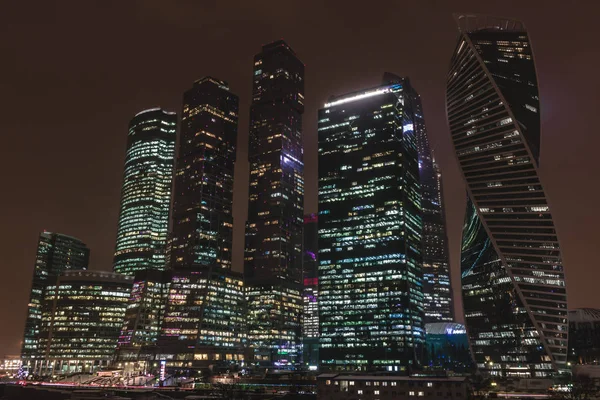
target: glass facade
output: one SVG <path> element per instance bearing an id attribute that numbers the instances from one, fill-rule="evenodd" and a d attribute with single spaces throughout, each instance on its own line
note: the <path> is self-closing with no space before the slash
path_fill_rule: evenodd
<path id="1" fill-rule="evenodd" d="M 157 269 L 161 270 L 165 268 L 165 250 L 167 235 L 175 150 L 177 114 L 157 108 L 141 111 L 130 122 L 129 129 L 117 235 L 113 266 L 115 272 L 134 276 L 136 271 L 147 269 Z"/>
<path id="2" fill-rule="evenodd" d="M 242 344 L 244 337 L 243 304 L 244 296 L 242 275 L 231 271 L 233 222 L 233 181 L 236 156 L 239 99 L 230 91 L 227 83 L 212 77 L 205 77 L 194 82 L 193 87 L 184 93 L 179 150 L 175 180 L 173 219 L 173 229 L 167 244 L 170 249 L 168 258 L 173 271 L 160 336 L 158 341 L 159 353 L 157 359 L 166 361 L 166 366 L 171 369 L 201 369 L 221 365 L 225 367 L 239 363 L 243 358 Z"/>
<path id="3" fill-rule="evenodd" d="M 423 270 L 423 286 L 425 317 L 425 323 L 454 321 L 454 313 L 449 260 L 448 243 L 442 189 L 442 176 L 438 165 L 435 160 L 429 141 L 420 97 L 413 89 L 413 99 L 415 107 L 415 128 L 419 158 L 419 172 L 422 195 L 422 217 L 423 221 L 422 246 Z"/>
<path id="4" fill-rule="evenodd" d="M 143 351 L 155 345 L 159 336 L 171 280 L 171 271 L 145 270 L 136 272 L 134 279 L 118 344 L 118 361 L 138 360 L 147 356 L 147 352 Z"/>
<path id="5" fill-rule="evenodd" d="M 212 364 L 214 372 L 219 365 L 228 369 L 234 364 L 239 364 L 244 358 L 243 346 L 245 338 L 244 289 L 242 275 L 226 269 L 205 267 L 193 270 L 185 269 L 173 271 L 161 333 L 158 343 L 160 353 L 156 360 L 166 360 L 167 368 L 182 369 L 208 369 Z"/>
<path id="6" fill-rule="evenodd" d="M 274 295 L 279 302 L 286 298 L 301 299 L 302 287 L 302 241 L 304 190 L 302 137 L 302 116 L 304 109 L 304 66 L 290 47 L 282 40 L 264 46 L 254 59 L 253 97 L 250 113 L 250 138 L 248 155 L 249 159 L 250 175 L 248 219 L 246 229 L 245 260 L 244 272 L 248 289 L 249 325 L 248 329 L 250 346 L 256 355 L 255 360 L 277 366 L 286 365 L 290 366 L 298 362 L 297 352 L 301 344 L 301 300 L 283 305 L 272 305 Z M 280 306 L 286 308 L 291 307 L 295 311 L 281 313 L 274 311 L 257 319 L 252 318 L 267 309 L 278 310 Z"/>
<path id="7" fill-rule="evenodd" d="M 479 369 L 491 375 L 519 377 L 546 377 L 565 368 L 567 353 L 567 302 L 564 275 L 558 239 L 546 197 L 538 175 L 540 139 L 540 104 L 533 55 L 528 35 L 521 22 L 480 16 L 458 16 L 461 33 L 451 63 L 447 84 L 447 116 L 454 148 L 467 188 L 468 205 L 463 230 L 461 263 L 462 291 L 466 326 L 475 363 Z"/>
<path id="8" fill-rule="evenodd" d="M 44 354 L 39 342 L 39 338 L 41 327 L 42 316 L 45 310 L 43 302 L 46 287 L 49 282 L 49 277 L 58 275 L 67 270 L 87 270 L 89 259 L 89 250 L 83 242 L 76 238 L 58 233 L 42 232 L 39 237 L 35 263 L 33 273 L 31 292 L 27 312 L 21 355 L 25 367 L 32 365 L 32 360 L 42 358 Z"/>
<path id="9" fill-rule="evenodd" d="M 301 317 L 303 309 L 302 298 L 302 292 L 296 283 L 282 282 L 274 285 L 256 285 L 248 287 L 246 291 L 246 299 L 248 312 L 247 317 L 248 324 L 247 331 L 254 364 L 260 367 L 280 369 L 295 369 L 299 350 L 299 339 L 301 332 Z"/>
<path id="10" fill-rule="evenodd" d="M 425 346 L 424 353 L 425 357 L 424 364 L 431 370 L 439 370 L 459 372 L 472 372 L 472 361 L 469 349 L 469 345 L 465 327 L 462 324 L 450 322 L 437 322 L 425 324 Z"/>
<path id="11" fill-rule="evenodd" d="M 318 257 L 319 287 L 320 367 L 328 370 L 404 371 L 417 360 L 424 340 L 421 241 L 422 226 L 419 176 L 414 97 L 404 79 L 385 73 L 382 86 L 331 98 L 318 115 L 319 161 L 319 253 Z"/>
<path id="12" fill-rule="evenodd" d="M 184 93 L 182 117 L 180 132 L 180 143 L 175 181 L 175 188 L 170 262 L 173 268 L 193 268 L 197 266 L 208 266 L 227 269 L 231 268 L 233 221 L 233 180 L 236 155 L 238 112 L 238 97 L 230 91 L 226 82 L 210 77 L 205 77 L 195 82 L 192 88 Z"/>
<path id="13" fill-rule="evenodd" d="M 569 319 L 569 361 L 574 364 L 593 364 L 597 365 L 600 359 L 600 310 L 589 308 L 579 308 L 568 311 Z"/>
<path id="14" fill-rule="evenodd" d="M 40 343 L 43 353 L 43 361 L 38 363 L 37 370 L 41 373 L 92 372 L 100 367 L 108 365 L 113 358 L 125 314 L 133 278 L 129 276 L 104 272 L 78 271 L 67 271 L 45 287 L 44 302 L 47 312 L 43 313 Z"/>
<path id="15" fill-rule="evenodd" d="M 318 246 L 318 218 L 316 214 L 309 214 L 304 216 L 303 267 L 303 275 L 304 279 L 302 329 L 302 339 L 303 366 L 314 370 L 319 364 L 319 326 L 318 303 L 318 266 L 317 262 Z"/>

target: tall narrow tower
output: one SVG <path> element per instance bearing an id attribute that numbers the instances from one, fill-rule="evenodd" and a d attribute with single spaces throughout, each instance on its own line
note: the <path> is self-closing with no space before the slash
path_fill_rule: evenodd
<path id="1" fill-rule="evenodd" d="M 169 240 L 170 254 L 170 264 L 173 270 L 161 333 L 157 342 L 168 369 L 195 368 L 206 370 L 217 364 L 235 364 L 243 361 L 244 288 L 241 273 L 231 271 L 233 219 L 233 181 L 236 152 L 239 99 L 224 81 L 211 77 L 205 77 L 195 82 L 192 88 L 184 93 L 179 149 L 176 172 L 172 234 Z"/>
<path id="2" fill-rule="evenodd" d="M 249 147 L 250 181 L 248 218 L 246 232 L 245 267 L 249 316 L 248 334 L 255 361 L 270 365 L 276 361 L 280 367 L 293 364 L 300 341 L 300 329 L 302 278 L 302 236 L 304 189 L 303 172 L 302 117 L 304 109 L 304 66 L 295 53 L 283 40 L 264 45 L 261 52 L 254 57 L 254 69 L 253 98 L 250 115 L 250 140 Z"/>
<path id="3" fill-rule="evenodd" d="M 318 301 L 318 218 L 316 214 L 307 214 L 304 218 L 303 251 L 303 305 L 302 328 L 302 356 L 303 366 L 312 369 L 316 368 L 319 363 L 319 324 Z"/>
<path id="4" fill-rule="evenodd" d="M 127 140 L 127 145 L 116 246 L 114 257 L 114 271 L 121 274 L 134 275 L 136 271 L 148 269 L 161 270 L 165 269 L 165 257 L 175 149 L 177 114 L 157 108 L 141 111 L 131 120 Z"/>
<path id="5" fill-rule="evenodd" d="M 451 283 L 448 243 L 442 189 L 442 176 L 438 165 L 435 160 L 430 144 L 427 132 L 421 98 L 415 91 L 408 87 L 408 94 L 412 96 L 415 112 L 415 129 L 419 160 L 419 172 L 422 196 L 421 204 L 423 223 L 422 249 L 423 265 L 423 284 L 425 323 L 444 322 L 454 321 L 453 294 Z"/>
<path id="6" fill-rule="evenodd" d="M 460 34 L 447 77 L 447 118 L 456 155 L 467 189 L 468 204 L 463 233 L 461 262 L 462 290 L 466 324 L 473 356 L 479 369 L 496 376 L 543 377 L 559 371 L 565 367 L 567 352 L 567 298 L 559 242 L 550 210 L 538 173 L 540 146 L 540 102 L 532 50 L 528 35 L 523 24 L 517 21 L 480 16 L 462 16 L 458 18 Z"/>
<path id="7" fill-rule="evenodd" d="M 175 182 L 174 206 L 170 262 L 173 268 L 192 268 L 196 266 L 213 266 L 218 268 L 231 269 L 233 222 L 233 180 L 236 155 L 238 114 L 239 102 L 238 96 L 231 92 L 226 82 L 210 77 L 204 77 L 194 83 L 193 87 L 184 93 L 182 118 L 180 132 L 180 144 Z"/>

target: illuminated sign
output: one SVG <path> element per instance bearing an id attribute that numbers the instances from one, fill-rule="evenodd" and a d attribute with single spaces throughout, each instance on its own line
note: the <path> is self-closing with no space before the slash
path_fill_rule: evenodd
<path id="1" fill-rule="evenodd" d="M 160 363 L 160 372 L 159 379 L 161 382 L 165 380 L 166 361 L 167 360 L 161 360 Z"/>
<path id="2" fill-rule="evenodd" d="M 325 108 L 327 108 L 338 105 L 356 101 L 388 93 L 401 88 L 402 85 L 396 84 L 374 90 L 373 90 L 352 96 L 343 98 L 324 105 Z"/>
<path id="3" fill-rule="evenodd" d="M 304 286 L 309 286 L 318 285 L 318 278 L 305 278 L 304 281 Z"/>
<path id="4" fill-rule="evenodd" d="M 466 334 L 466 330 L 464 329 L 455 329 L 450 327 L 446 329 L 446 334 L 449 335 L 453 335 Z"/>

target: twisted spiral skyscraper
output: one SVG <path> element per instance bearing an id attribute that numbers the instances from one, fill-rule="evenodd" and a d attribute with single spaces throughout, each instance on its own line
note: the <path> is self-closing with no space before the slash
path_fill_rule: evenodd
<path id="1" fill-rule="evenodd" d="M 467 187 L 468 201 L 463 234 L 461 260 L 462 290 L 466 324 L 473 356 L 478 368 L 491 375 L 522 377 L 544 377 L 561 370 L 566 363 L 568 326 L 566 289 L 558 239 L 549 207 L 538 173 L 540 146 L 540 105 L 536 74 L 531 46 L 523 24 L 517 21 L 480 16 L 457 16 L 460 35 L 452 60 L 447 80 L 447 116 L 455 152 Z"/>

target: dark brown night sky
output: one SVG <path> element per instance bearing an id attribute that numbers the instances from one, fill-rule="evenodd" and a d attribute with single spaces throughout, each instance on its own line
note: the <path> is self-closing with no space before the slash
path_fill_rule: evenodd
<path id="1" fill-rule="evenodd" d="M 306 65 L 305 159 L 306 167 L 306 212 L 317 211 L 316 112 L 329 96 L 378 84 L 384 70 L 409 77 L 422 96 L 429 134 L 442 169 L 448 218 L 454 287 L 459 288 L 458 258 L 465 192 L 451 147 L 444 106 L 446 73 L 457 36 L 452 12 L 475 12 L 521 19 L 529 30 L 536 61 L 541 95 L 542 137 L 541 173 L 560 237 L 568 283 L 569 307 L 600 307 L 598 249 L 600 245 L 598 201 L 600 194 L 598 174 L 600 94 L 599 1 L 500 1 L 364 1 L 356 8 L 348 1 L 218 1 L 212 0 L 182 1 L 0 1 L 0 111 L 2 195 L 0 246 L 0 305 L 0 355 L 19 353 L 38 232 L 45 229 L 79 237 L 91 247 L 91 269 L 111 271 L 128 122 L 136 112 L 157 105 L 180 113 L 182 93 L 197 79 L 208 74 L 229 82 L 232 91 L 240 96 L 239 146 L 235 190 L 235 269 L 242 270 L 243 231 L 247 197 L 247 132 L 253 58 L 263 44 L 284 37 Z"/>

